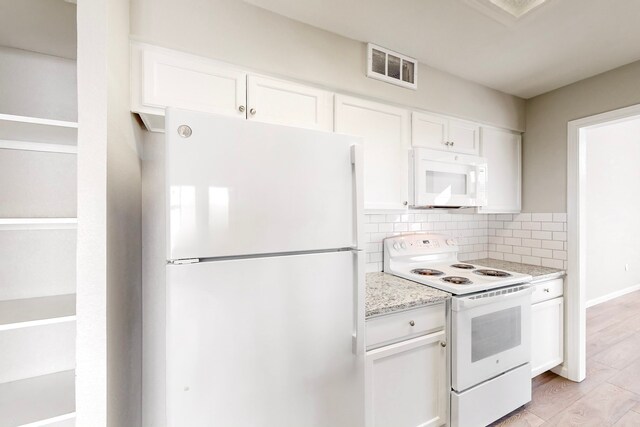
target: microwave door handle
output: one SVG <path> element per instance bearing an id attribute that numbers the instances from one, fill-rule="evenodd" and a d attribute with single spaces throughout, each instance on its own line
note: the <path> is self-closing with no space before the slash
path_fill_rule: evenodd
<path id="1" fill-rule="evenodd" d="M 473 298 L 466 297 L 453 299 L 453 311 L 460 311 L 476 307 L 495 303 L 518 298 L 529 295 L 533 292 L 533 288 L 531 286 L 527 286 L 515 292 L 507 293 L 484 297 L 484 298 Z M 491 290 L 486 292 L 492 292 Z"/>

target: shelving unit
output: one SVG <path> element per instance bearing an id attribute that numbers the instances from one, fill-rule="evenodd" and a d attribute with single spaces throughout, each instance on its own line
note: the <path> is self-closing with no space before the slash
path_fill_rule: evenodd
<path id="1" fill-rule="evenodd" d="M 62 295 L 4 301 L 0 301 L 0 331 L 45 325 L 66 322 L 75 321 L 75 315 L 76 311 L 75 307 L 76 299 L 75 295 Z"/>
<path id="2" fill-rule="evenodd" d="M 71 420 L 68 425 L 73 425 L 73 420 L 75 416 L 75 371 L 71 370 L 0 384 L 0 426 L 5 427 L 30 427 L 52 425 L 61 426 L 60 421 Z"/>
<path id="3" fill-rule="evenodd" d="M 11 143 L 28 147 L 33 144 L 50 145 L 65 145 L 71 147 L 77 146 L 77 130 L 78 126 L 77 122 L 72 122 L 6 114 L 0 114 L 0 141 L 6 144 Z"/>
<path id="4" fill-rule="evenodd" d="M 75 366 L 75 346 L 76 296 L 68 293 L 73 288 L 57 277 L 50 283 L 26 282 L 21 270 L 15 267 L 10 274 L 20 274 L 15 279 L 22 283 L 19 289 L 24 290 L 26 298 L 0 300 L 0 369 L 3 373 L 0 384 L 0 427 L 16 426 L 31 427 L 41 426 L 70 427 L 75 425 L 75 370 L 68 370 Z M 55 248 L 64 242 L 53 243 L 64 236 L 50 232 L 33 230 L 73 230 L 77 228 L 77 218 L 55 217 L 55 213 L 74 213 L 76 200 L 63 189 L 68 185 L 74 186 L 70 191 L 75 191 L 75 183 L 70 181 L 75 175 L 51 173 L 58 168 L 63 172 L 76 165 L 65 156 L 77 154 L 77 123 L 32 117 L 0 114 L 0 155 L 4 155 L 5 164 L 12 168 L 17 161 L 26 168 L 23 174 L 18 167 L 4 174 L 4 178 L 18 184 L 18 193 L 2 193 L 10 200 L 0 200 L 3 204 L 14 208 L 2 210 L 4 214 L 20 215 L 32 212 L 42 217 L 0 217 L 0 238 L 20 245 L 21 258 L 13 261 L 36 268 L 41 260 L 36 256 L 32 260 L 23 258 L 28 251 L 28 245 L 40 244 L 41 239 L 46 239 L 48 247 Z M 7 298 L 15 297 L 17 287 L 10 285 L 0 294 Z M 52 258 L 50 254 L 44 261 L 50 266 L 53 258 L 58 262 L 60 257 Z M 25 154 L 10 154 L 5 150 L 22 150 Z M 38 194 L 48 196 L 39 204 Z M 63 204 L 64 210 L 54 203 L 50 204 L 55 200 Z M 66 252 L 71 256 L 62 258 L 73 260 L 76 255 Z M 65 177 L 61 182 L 52 178 Z M 58 295 L 45 295 L 63 291 Z M 25 187 L 26 180 L 31 183 Z"/>
<path id="5" fill-rule="evenodd" d="M 32 230 L 55 229 L 75 229 L 77 226 L 77 218 L 0 218 L 0 230 Z"/>

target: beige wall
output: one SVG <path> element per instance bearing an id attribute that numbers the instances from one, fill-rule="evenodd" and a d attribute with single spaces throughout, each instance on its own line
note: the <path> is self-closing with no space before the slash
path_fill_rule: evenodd
<path id="1" fill-rule="evenodd" d="M 637 166 L 640 162 L 640 117 L 632 120 L 587 130 L 586 135 L 586 199 L 587 255 L 586 272 L 587 282 L 586 289 L 588 302 L 640 284 L 640 222 L 637 215 L 640 210 L 640 170 Z M 629 270 L 625 271 L 625 264 L 629 266 Z"/>
<path id="2" fill-rule="evenodd" d="M 523 212 L 566 212 L 567 134 L 567 123 L 572 120 L 640 103 L 640 61 L 633 63 L 530 99 L 526 103 L 526 130 L 523 141 Z"/>
<path id="3" fill-rule="evenodd" d="M 77 313 L 78 321 L 77 356 L 77 426 L 141 426 L 141 366 L 142 360 L 141 299 L 141 165 L 136 140 L 141 137 L 140 127 L 129 111 L 129 0 L 95 0 L 78 4 L 78 93 L 79 115 L 78 172 L 78 291 Z"/>
<path id="4" fill-rule="evenodd" d="M 366 44 L 308 26 L 250 5 L 240 0 L 132 0 L 131 33 L 136 39 L 225 61 L 260 71 L 313 83 L 330 88 L 380 99 L 390 102 L 449 114 L 517 130 L 524 129 L 524 100 L 450 75 L 421 64 L 419 70 L 419 90 L 413 91 L 365 77 Z"/>

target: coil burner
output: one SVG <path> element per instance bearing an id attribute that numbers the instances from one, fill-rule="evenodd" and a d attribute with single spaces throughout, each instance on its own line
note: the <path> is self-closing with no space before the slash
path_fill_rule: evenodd
<path id="1" fill-rule="evenodd" d="M 462 264 L 454 264 L 450 266 L 453 268 L 468 270 L 472 270 L 476 268 L 475 266 L 468 264 L 464 264 L 460 263 Z"/>
<path id="2" fill-rule="evenodd" d="M 490 269 L 480 269 L 478 270 L 473 271 L 473 273 L 483 276 L 494 277 L 502 278 L 509 277 L 512 275 L 508 273 L 503 271 Z"/>
<path id="3" fill-rule="evenodd" d="M 473 283 L 472 281 L 467 278 L 463 277 L 455 276 L 450 276 L 440 279 L 446 282 L 457 285 L 469 285 Z"/>
<path id="4" fill-rule="evenodd" d="M 419 269 L 415 269 L 411 270 L 411 273 L 420 275 L 425 276 L 441 276 L 445 274 L 441 271 L 433 269 L 421 268 L 417 268 Z"/>

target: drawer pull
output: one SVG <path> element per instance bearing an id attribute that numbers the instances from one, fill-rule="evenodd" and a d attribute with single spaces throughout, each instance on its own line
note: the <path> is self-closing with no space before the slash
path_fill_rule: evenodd
<path id="1" fill-rule="evenodd" d="M 410 326 L 415 326 L 415 322 L 412 320 L 409 322 Z"/>
<path id="2" fill-rule="evenodd" d="M 544 292 L 549 293 L 550 291 L 550 289 L 548 288 L 544 288 Z"/>
<path id="3" fill-rule="evenodd" d="M 446 347 L 447 343 L 445 341 L 441 341 L 440 343 L 441 347 L 444 347 L 442 348 Z"/>

